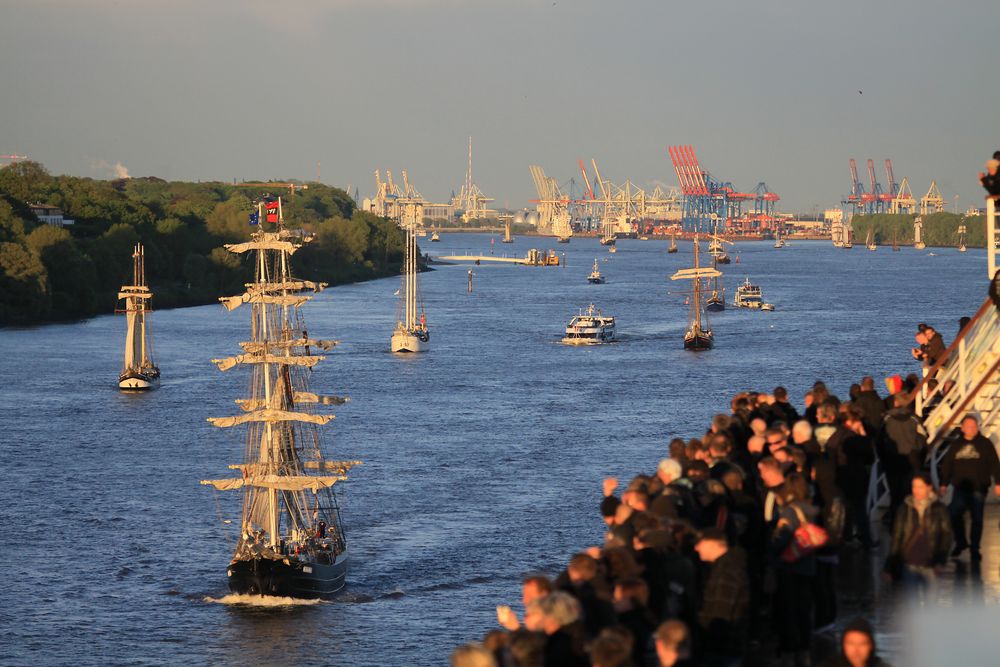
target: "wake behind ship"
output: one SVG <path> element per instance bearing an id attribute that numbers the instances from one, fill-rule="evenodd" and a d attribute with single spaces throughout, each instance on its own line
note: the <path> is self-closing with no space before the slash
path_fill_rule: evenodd
<path id="1" fill-rule="evenodd" d="M 313 406 L 343 403 L 346 399 L 312 393 L 309 389 L 310 369 L 325 358 L 313 352 L 332 349 L 337 341 L 309 339 L 300 307 L 326 285 L 293 278 L 289 270 L 290 257 L 307 240 L 281 227 L 280 208 L 268 203 L 268 220 L 278 223 L 275 232 L 257 231 L 249 242 L 225 246 L 232 253 L 254 253 L 255 279 L 242 295 L 220 299 L 229 311 L 245 303 L 251 305 L 251 340 L 240 344 L 244 353 L 213 361 L 223 372 L 237 366 L 249 366 L 251 378 L 248 397 L 235 401 L 244 412 L 236 416 L 208 419 L 216 426 L 225 428 L 246 426 L 244 462 L 228 466 L 237 472 L 236 477 L 201 481 L 221 491 L 243 489 L 242 516 L 236 550 L 227 569 L 228 586 L 233 593 L 305 598 L 327 597 L 344 587 L 348 565 L 348 550 L 333 485 L 346 479 L 347 470 L 361 462 L 328 460 L 323 455 L 319 427 L 333 419 L 333 415 L 313 413 Z"/>

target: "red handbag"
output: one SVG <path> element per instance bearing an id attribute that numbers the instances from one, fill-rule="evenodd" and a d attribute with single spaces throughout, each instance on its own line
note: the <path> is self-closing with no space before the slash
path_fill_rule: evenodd
<path id="1" fill-rule="evenodd" d="M 824 546 L 828 541 L 829 537 L 825 529 L 816 524 L 808 522 L 802 510 L 795 505 L 791 505 L 799 520 L 799 526 L 794 532 L 791 540 L 779 556 L 784 563 L 792 563 L 796 562 L 805 556 Z"/>

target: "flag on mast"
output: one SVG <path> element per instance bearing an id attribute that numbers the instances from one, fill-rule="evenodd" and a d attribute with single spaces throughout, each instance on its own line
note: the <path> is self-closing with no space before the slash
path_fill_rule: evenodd
<path id="1" fill-rule="evenodd" d="M 279 201 L 269 201 L 265 203 L 266 217 L 266 222 L 273 223 L 277 223 L 279 219 L 279 213 L 280 205 Z"/>

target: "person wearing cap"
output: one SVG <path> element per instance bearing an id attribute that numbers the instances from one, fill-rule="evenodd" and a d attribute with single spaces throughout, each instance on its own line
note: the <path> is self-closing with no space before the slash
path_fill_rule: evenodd
<path id="1" fill-rule="evenodd" d="M 872 627 L 868 622 L 863 619 L 858 618 L 846 626 L 842 635 L 840 651 L 821 663 L 819 667 L 888 667 L 890 666 L 877 656 L 877 648 Z"/>
<path id="2" fill-rule="evenodd" d="M 697 618 L 702 647 L 707 658 L 707 664 L 730 664 L 742 656 L 747 626 L 750 591 L 745 557 L 741 548 L 729 546 L 725 530 L 712 527 L 700 532 L 695 548 L 700 560 L 709 567 L 705 579 Z"/>

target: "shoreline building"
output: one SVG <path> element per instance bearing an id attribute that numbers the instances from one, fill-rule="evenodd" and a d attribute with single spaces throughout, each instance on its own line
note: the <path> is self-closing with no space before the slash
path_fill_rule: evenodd
<path id="1" fill-rule="evenodd" d="M 54 226 L 61 227 L 75 224 L 74 219 L 65 218 L 62 210 L 56 206 L 47 204 L 36 203 L 28 205 L 31 211 L 37 218 L 40 222 Z"/>

